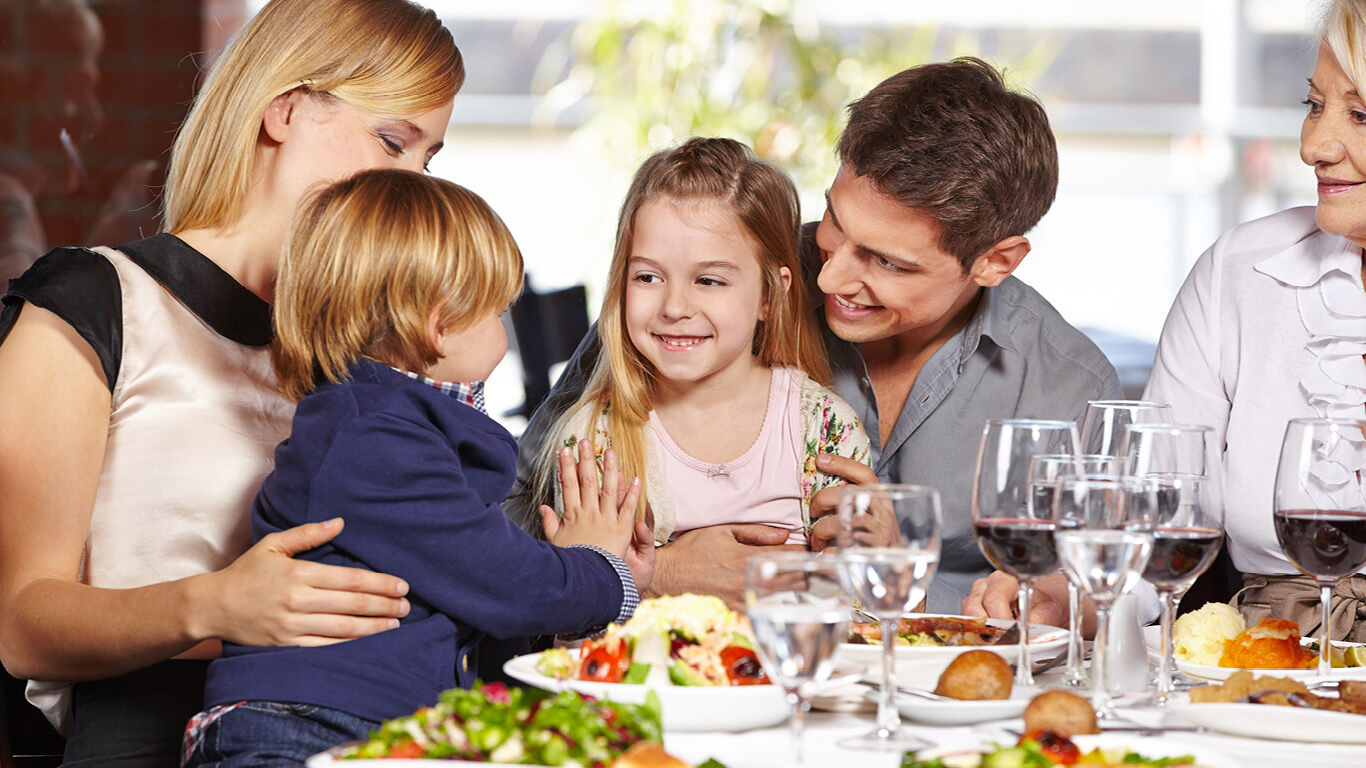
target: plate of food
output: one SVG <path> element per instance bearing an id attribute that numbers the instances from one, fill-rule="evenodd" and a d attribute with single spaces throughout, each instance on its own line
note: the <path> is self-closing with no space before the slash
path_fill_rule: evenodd
<path id="1" fill-rule="evenodd" d="M 1293 621 L 1265 618 L 1253 627 L 1247 627 L 1237 610 L 1223 603 L 1208 603 L 1199 609 L 1180 616 L 1175 623 L 1173 637 L 1174 660 L 1178 671 L 1191 677 L 1220 681 L 1239 670 L 1268 670 L 1290 678 L 1309 679 L 1317 676 L 1317 643 L 1301 636 L 1297 624 Z M 1352 649 L 1360 644 L 1334 642 L 1333 646 L 1334 666 L 1330 676 L 1345 679 L 1366 679 L 1366 666 L 1350 666 L 1359 662 L 1366 662 L 1366 653 Z M 1153 626 L 1144 628 L 1145 639 L 1150 655 L 1157 657 L 1161 651 L 1160 627 Z"/>
<path id="2" fill-rule="evenodd" d="M 894 699 L 899 712 L 910 719 L 936 726 L 957 726 L 1018 717 L 1024 712 L 1033 692 L 1013 690 L 1013 669 L 1001 656 L 983 649 L 970 649 L 951 660 L 940 676 L 932 692 L 902 687 L 898 689 Z M 869 691 L 869 699 L 879 694 L 875 691 Z M 1082 702 L 1090 712 L 1089 704 Z"/>
<path id="3" fill-rule="evenodd" d="M 356 765 L 356 759 L 383 759 L 385 766 L 514 765 L 558 766 L 567 765 L 631 765 L 619 762 L 628 754 L 651 750 L 662 742 L 662 729 L 658 701 L 649 701 L 640 705 L 590 700 L 573 692 L 556 693 L 526 689 L 511 689 L 499 683 L 489 683 L 476 690 L 453 689 L 442 693 L 435 705 L 381 724 L 367 741 L 344 744 L 308 758 L 307 768 L 337 768 L 341 765 Z"/>
<path id="4" fill-rule="evenodd" d="M 780 724 L 789 714 L 783 691 L 768 680 L 754 650 L 752 631 L 746 617 L 729 610 L 721 600 L 709 596 L 679 595 L 642 601 L 630 622 L 611 626 L 602 635 L 587 641 L 578 649 L 558 648 L 514 658 L 504 665 L 504 672 L 523 683 L 550 691 L 569 690 L 616 702 L 643 703 L 653 691 L 659 702 L 665 729 L 685 731 L 740 731 Z M 865 668 L 852 662 L 840 662 L 825 687 L 836 687 L 860 678 Z"/>
<path id="5" fill-rule="evenodd" d="M 1237 736 L 1310 742 L 1366 744 L 1366 681 L 1344 680 L 1338 683 L 1336 695 L 1325 695 L 1311 691 L 1304 681 L 1281 675 L 1259 675 L 1247 670 L 1239 670 L 1222 683 L 1211 684 L 1190 690 L 1190 702 L 1173 708 L 1173 715 L 1209 729 Z"/>
<path id="6" fill-rule="evenodd" d="M 1019 644 L 1015 621 L 940 614 L 907 614 L 899 623 L 896 656 L 898 678 L 905 676 L 904 681 L 930 685 L 953 658 L 969 650 L 984 649 L 999 655 L 1008 662 L 1013 662 L 1018 655 Z M 852 626 L 850 641 L 839 645 L 839 658 L 865 665 L 870 670 L 880 669 L 882 651 L 879 625 L 874 622 L 857 622 Z M 1065 649 L 1069 634 L 1066 629 L 1042 624 L 1030 624 L 1030 646 L 1031 658 L 1036 660 Z"/>

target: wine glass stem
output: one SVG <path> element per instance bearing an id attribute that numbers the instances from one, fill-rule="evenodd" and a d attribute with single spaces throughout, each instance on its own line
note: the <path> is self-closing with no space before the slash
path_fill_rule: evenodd
<path id="1" fill-rule="evenodd" d="M 1161 600 L 1161 645 L 1162 653 L 1159 664 L 1156 701 L 1161 705 L 1165 704 L 1172 691 L 1172 671 L 1174 664 L 1174 650 L 1173 629 L 1177 604 L 1177 593 L 1173 591 L 1163 591 L 1159 593 Z"/>
<path id="2" fill-rule="evenodd" d="M 1096 600 L 1097 625 L 1092 654 L 1093 704 L 1098 717 L 1105 718 L 1113 717 L 1110 700 L 1108 673 L 1109 656 L 1108 651 L 1111 603 Z"/>
<path id="3" fill-rule="evenodd" d="M 1032 687 L 1034 683 L 1028 645 L 1029 641 L 1031 582 L 1021 579 L 1018 598 L 1019 604 L 1019 649 L 1015 685 L 1019 687 Z"/>
<path id="4" fill-rule="evenodd" d="M 1084 648 L 1081 630 L 1081 601 L 1079 589 L 1069 581 L 1068 586 L 1069 631 L 1068 658 L 1065 680 L 1068 684 L 1075 686 L 1084 686 L 1088 680 L 1084 664 Z"/>
<path id="5" fill-rule="evenodd" d="M 796 768 L 800 768 L 805 765 L 804 756 L 804 735 L 806 715 L 809 709 L 809 702 L 795 690 L 787 691 L 786 697 L 791 708 L 790 726 L 792 750 L 791 764 Z"/>
<path id="6" fill-rule="evenodd" d="M 899 620 L 880 620 L 882 643 L 882 684 L 877 716 L 878 732 L 890 737 L 900 726 L 900 719 L 894 699 L 896 685 L 895 678 L 895 650 Z"/>
<path id="7" fill-rule="evenodd" d="M 1329 677 L 1331 673 L 1331 650 L 1330 617 L 1331 598 L 1334 586 L 1333 582 L 1320 582 L 1321 622 L 1319 636 L 1320 652 L 1317 676 L 1322 679 Z"/>

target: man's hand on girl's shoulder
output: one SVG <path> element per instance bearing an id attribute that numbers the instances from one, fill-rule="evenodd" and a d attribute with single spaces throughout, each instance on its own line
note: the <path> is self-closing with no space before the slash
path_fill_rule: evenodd
<path id="1" fill-rule="evenodd" d="M 836 525 L 834 516 L 843 486 L 831 486 L 813 494 L 809 508 L 809 516 L 813 522 L 809 537 L 811 551 L 822 551 L 836 539 Z M 881 482 L 870 467 L 856 460 L 832 454 L 821 454 L 817 459 L 817 468 L 822 472 L 842 478 L 850 485 L 867 485 Z"/>

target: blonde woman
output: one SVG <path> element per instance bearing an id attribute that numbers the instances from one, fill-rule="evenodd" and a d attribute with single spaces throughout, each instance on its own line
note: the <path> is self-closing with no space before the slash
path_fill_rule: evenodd
<path id="1" fill-rule="evenodd" d="M 800 278 L 797 253 L 800 218 L 795 189 L 784 173 L 757 159 L 745 145 L 729 139 L 695 138 L 676 148 L 654 154 L 638 170 L 622 207 L 607 288 L 597 330 L 602 349 L 582 395 L 552 431 L 554 451 L 539 458 L 540 498 L 558 497 L 555 475 L 566 452 L 587 441 L 597 455 L 614 446 L 626 476 L 640 476 L 645 484 L 643 517 L 651 522 L 656 543 L 665 544 L 677 533 L 727 523 L 756 523 L 786 530 L 789 545 L 807 545 L 810 498 L 820 489 L 842 483 L 839 478 L 816 471 L 816 457 L 830 452 L 867 464 L 869 441 L 851 407 L 826 387 L 830 374 Z"/>
<path id="2" fill-rule="evenodd" d="M 175 141 L 165 193 L 165 233 L 118 248 L 58 249 L 41 259 L 6 293 L 0 330 L 0 661 L 15 676 L 74 684 L 30 686 L 30 694 L 67 735 L 67 764 L 176 765 L 185 720 L 201 707 L 204 669 L 223 639 L 262 645 L 325 645 L 389 629 L 408 609 L 403 581 L 390 576 L 291 560 L 290 556 L 336 536 L 341 520 L 281 532 L 251 547 L 248 506 L 271 465 L 271 450 L 287 432 L 293 405 L 277 392 L 267 350 L 271 339 L 270 311 L 279 253 L 290 217 L 308 190 L 366 168 L 420 169 L 439 148 L 463 74 L 460 53 L 434 13 L 405 0 L 273 0 L 246 26 L 216 62 Z"/>

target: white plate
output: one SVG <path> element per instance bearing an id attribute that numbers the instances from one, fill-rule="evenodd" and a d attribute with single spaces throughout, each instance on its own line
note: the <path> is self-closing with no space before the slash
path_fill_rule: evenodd
<path id="1" fill-rule="evenodd" d="M 664 730 L 687 731 L 741 731 L 777 725 L 787 719 L 789 712 L 783 692 L 777 685 L 762 685 L 710 687 L 664 686 L 654 689 L 660 701 Z M 538 653 L 516 657 L 504 664 L 504 671 L 510 676 L 529 685 L 551 691 L 572 690 L 599 698 L 626 703 L 643 703 L 650 688 L 642 685 L 554 679 L 535 670 Z M 862 676 L 865 668 L 853 662 L 837 663 L 834 675 L 817 690 L 846 684 Z"/>
<path id="2" fill-rule="evenodd" d="M 939 726 L 957 726 L 1018 717 L 1022 714 L 1035 692 L 1031 692 L 1027 697 L 998 700 L 968 701 L 938 701 L 899 692 L 895 697 L 896 709 L 904 716 L 922 723 Z M 876 696 L 879 692 L 873 691 L 868 696 Z"/>
<path id="3" fill-rule="evenodd" d="M 1078 735 L 1073 740 L 1084 754 L 1095 748 L 1126 748 L 1150 758 L 1171 757 L 1192 754 L 1201 768 L 1235 768 L 1239 765 L 1230 758 L 1204 746 L 1163 737 L 1142 737 L 1132 734 L 1122 733 L 1102 734 L 1095 735 Z M 960 755 L 982 754 L 995 750 L 991 746 L 983 744 L 978 750 L 958 748 L 923 750 L 915 756 L 921 760 Z"/>
<path id="4" fill-rule="evenodd" d="M 1199 664 L 1175 659 L 1175 664 L 1178 671 L 1192 677 L 1216 681 L 1223 681 L 1240 669 Z M 1317 676 L 1317 668 L 1308 669 L 1247 669 L 1257 675 L 1269 675 L 1292 679 L 1311 679 Z M 1144 627 L 1144 635 L 1149 654 L 1155 660 L 1160 659 L 1160 626 L 1155 626 Z M 1366 679 L 1366 667 L 1340 667 L 1331 670 L 1330 677 L 1341 679 Z M 1346 645 L 1335 640 L 1334 645 Z"/>
<path id="5" fill-rule="evenodd" d="M 1311 742 L 1324 742 L 1366 744 L 1366 715 L 1281 706 L 1240 703 L 1184 703 L 1173 708 L 1172 713 L 1208 729 L 1243 737 Z"/>
<path id="6" fill-rule="evenodd" d="M 899 682 L 932 689 L 946 666 L 959 655 L 970 650 L 991 650 L 1012 664 L 1018 656 L 1019 643 L 1011 643 L 1003 646 L 899 646 L 895 647 L 896 671 Z M 1067 629 L 1041 624 L 1030 624 L 1030 657 L 1035 661 L 1046 658 L 1067 646 L 1069 633 Z M 839 646 L 839 658 L 864 665 L 872 673 L 881 669 L 882 645 L 844 643 Z M 1014 620 L 988 619 L 988 624 L 1001 627 L 1009 627 L 1015 624 Z M 908 618 L 927 616 L 949 616 L 942 614 L 907 614 Z M 968 618 L 960 615 L 951 618 Z M 876 678 L 880 682 L 880 671 Z"/>

